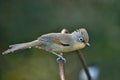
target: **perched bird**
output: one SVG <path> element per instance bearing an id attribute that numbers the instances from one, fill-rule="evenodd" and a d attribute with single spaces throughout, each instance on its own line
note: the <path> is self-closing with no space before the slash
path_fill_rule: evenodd
<path id="1" fill-rule="evenodd" d="M 98 64 L 90 64 L 88 67 L 89 72 L 92 80 L 98 80 L 100 72 L 100 68 L 99 68 Z M 86 75 L 84 70 L 82 69 L 80 72 L 79 80 L 88 80 L 87 75 Z"/>
<path id="2" fill-rule="evenodd" d="M 11 48 L 7 50 L 2 53 L 3 55 L 5 54 L 9 54 L 7 53 L 13 52 L 17 50 L 29 48 L 34 47 L 40 48 L 50 52 L 56 55 L 57 57 L 58 55 L 58 59 L 61 59 L 65 61 L 65 58 L 60 55 L 59 53 L 64 52 L 62 53 L 67 52 L 69 52 L 77 50 L 83 48 L 87 45 L 89 46 L 88 40 L 89 42 L 89 37 L 87 32 L 86 29 L 83 28 L 79 29 L 71 33 L 61 34 L 63 33 L 51 33 L 45 34 L 37 38 L 38 39 L 30 42 L 17 44 L 12 45 L 8 46 Z"/>

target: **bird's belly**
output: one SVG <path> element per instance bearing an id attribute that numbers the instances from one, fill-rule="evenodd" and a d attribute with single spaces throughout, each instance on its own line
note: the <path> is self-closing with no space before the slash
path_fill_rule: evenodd
<path id="1" fill-rule="evenodd" d="M 55 44 L 51 46 L 51 50 L 52 50 L 59 53 L 62 52 L 69 52 L 77 50 L 85 47 L 85 45 L 81 43 L 75 43 L 74 45 L 66 46 Z"/>
<path id="2" fill-rule="evenodd" d="M 49 49 L 48 47 L 45 49 L 48 49 L 48 51 L 53 51 L 58 53 L 63 52 L 69 52 L 71 48 L 71 46 L 66 46 L 55 44 L 51 44 L 53 45 L 50 45 Z"/>
<path id="3" fill-rule="evenodd" d="M 69 52 L 77 50 L 85 47 L 85 44 L 77 42 L 73 42 L 75 43 L 72 45 L 65 46 L 58 44 L 52 44 L 51 46 L 51 43 L 47 44 L 41 46 L 41 48 L 46 50 L 47 51 L 51 51 L 49 52 L 53 51 L 58 53 L 65 52 Z"/>

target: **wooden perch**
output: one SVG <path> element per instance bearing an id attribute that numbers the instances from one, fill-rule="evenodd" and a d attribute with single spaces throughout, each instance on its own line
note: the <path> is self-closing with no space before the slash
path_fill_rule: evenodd
<path id="1" fill-rule="evenodd" d="M 87 76 L 88 80 L 91 80 L 91 75 L 90 74 L 87 66 L 86 61 L 82 53 L 78 50 L 75 52 L 77 53 L 79 58 L 81 62 L 81 64 Z"/>
<path id="2" fill-rule="evenodd" d="M 65 80 L 64 67 L 64 61 L 63 60 L 59 60 L 58 64 L 59 62 L 59 72 L 60 80 Z M 64 34 L 68 32 L 66 29 L 64 29 L 60 32 Z M 60 53 L 61 56 L 63 56 L 63 53 Z"/>

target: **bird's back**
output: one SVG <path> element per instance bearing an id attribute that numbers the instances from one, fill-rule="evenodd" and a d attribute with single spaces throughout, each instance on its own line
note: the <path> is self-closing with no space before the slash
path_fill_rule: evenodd
<path id="1" fill-rule="evenodd" d="M 41 42 L 39 43 L 43 43 L 41 45 L 43 46 L 40 46 L 44 49 L 48 50 L 49 51 L 62 52 L 69 52 L 74 42 L 74 40 L 71 35 L 72 34 L 68 34 L 56 33 L 51 33 L 43 35 L 37 39 Z"/>

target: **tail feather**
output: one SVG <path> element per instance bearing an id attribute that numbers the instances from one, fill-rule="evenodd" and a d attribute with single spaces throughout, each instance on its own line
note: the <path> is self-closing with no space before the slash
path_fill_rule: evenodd
<path id="1" fill-rule="evenodd" d="M 1 53 L 4 54 L 2 55 L 10 53 L 11 52 L 12 52 L 23 49 L 30 48 L 34 46 L 38 46 L 39 45 L 39 41 L 37 40 L 34 41 L 25 43 L 10 45 L 9 47 L 11 48 Z"/>

